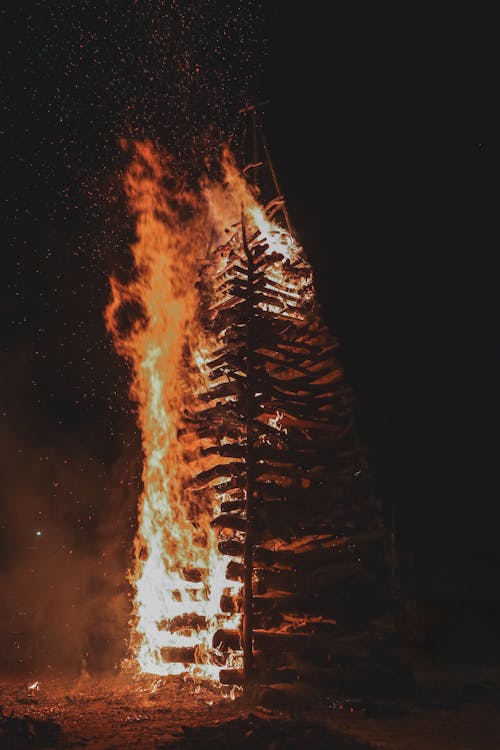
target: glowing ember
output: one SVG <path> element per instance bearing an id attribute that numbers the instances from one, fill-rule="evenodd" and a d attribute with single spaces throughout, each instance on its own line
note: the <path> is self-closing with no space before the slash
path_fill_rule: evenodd
<path id="1" fill-rule="evenodd" d="M 212 644 L 217 629 L 239 629 L 240 615 L 221 612 L 221 596 L 235 597 L 242 585 L 226 579 L 227 557 L 218 552 L 218 537 L 209 523 L 228 496 L 212 482 L 195 492 L 189 491 L 189 480 L 222 460 L 209 452 L 210 443 L 189 426 L 189 416 L 208 406 L 196 397 L 208 389 L 209 363 L 219 343 L 206 335 L 200 321 L 200 301 L 197 283 L 205 254 L 210 247 L 227 246 L 227 227 L 237 227 L 243 209 L 251 233 L 265 236 L 269 253 L 279 253 L 290 262 L 304 259 L 293 238 L 269 218 L 280 206 L 279 200 L 262 209 L 227 151 L 223 156 L 223 181 L 204 184 L 200 191 L 189 190 L 175 177 L 166 158 L 162 158 L 149 143 L 134 143 L 133 159 L 124 179 L 130 209 L 136 219 L 136 240 L 131 247 L 137 275 L 127 283 L 111 278 L 112 299 L 106 311 L 106 321 L 119 353 L 131 362 L 133 375 L 131 394 L 137 405 L 143 445 L 143 491 L 139 508 L 139 526 L 135 542 L 135 561 L 130 576 L 134 591 L 134 615 L 131 640 L 132 656 L 142 672 L 160 675 L 188 672 L 216 680 L 221 667 L 241 667 L 239 651 L 221 653 Z M 303 280 L 297 281 L 297 288 L 291 288 L 288 275 L 285 293 L 277 292 L 280 308 L 286 315 L 287 299 L 297 299 L 302 293 Z M 286 432 L 281 412 L 268 416 L 270 426 Z M 229 263 L 227 253 L 218 253 L 216 273 L 225 273 Z M 284 287 L 278 263 L 270 270 L 270 278 Z M 225 299 L 215 299 L 213 303 L 220 307 Z M 224 444 L 234 442 L 226 437 Z"/>

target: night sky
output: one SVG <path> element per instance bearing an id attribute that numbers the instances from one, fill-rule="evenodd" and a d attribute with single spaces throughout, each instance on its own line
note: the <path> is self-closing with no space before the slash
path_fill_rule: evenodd
<path id="1" fill-rule="evenodd" d="M 126 612 L 124 575 L 129 559 L 140 473 L 140 441 L 128 395 L 128 367 L 114 352 L 102 320 L 111 270 L 126 267 L 131 230 L 118 177 L 126 162 L 117 140 L 124 135 L 152 138 L 189 165 L 238 127 L 237 109 L 248 100 L 270 100 L 263 113 L 265 129 L 294 226 L 313 265 L 326 318 L 341 342 L 347 376 L 359 399 L 358 424 L 369 451 L 377 489 L 388 518 L 394 513 L 399 546 L 496 560 L 498 553 L 492 516 L 498 501 L 496 434 L 500 348 L 495 327 L 489 182 L 493 175 L 491 148 L 479 130 L 458 138 L 449 103 L 462 85 L 450 59 L 434 63 L 400 18 L 398 37 L 373 33 L 386 25 L 380 17 L 349 19 L 322 3 L 218 2 L 52 2 L 19 4 L 3 18 L 7 34 L 2 71 L 3 263 L 0 434 L 2 457 L 0 528 L 0 569 L 6 583 L 2 611 L 19 631 L 20 613 L 35 610 L 47 633 L 54 606 L 64 612 L 58 633 L 76 632 L 82 653 L 97 635 L 79 621 L 82 599 L 101 611 L 103 598 L 112 602 L 98 633 L 108 630 L 115 614 Z M 47 592 L 45 608 L 33 603 L 41 586 Z"/>

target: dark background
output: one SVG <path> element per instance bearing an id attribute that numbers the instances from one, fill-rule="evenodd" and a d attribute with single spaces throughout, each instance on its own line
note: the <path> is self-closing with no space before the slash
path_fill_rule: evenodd
<path id="1" fill-rule="evenodd" d="M 493 161 L 480 129 L 461 135 L 453 105 L 475 73 L 462 74 L 463 50 L 455 55 L 439 33 L 422 36 L 409 19 L 372 14 L 351 18 L 324 3 L 216 2 L 57 2 L 18 4 L 4 19 L 9 39 L 3 51 L 3 219 L 2 328 L 0 569 L 2 576 L 2 661 L 64 663 L 88 652 L 101 665 L 115 663 L 126 635 L 126 581 L 140 480 L 140 441 L 128 396 L 128 368 L 114 352 L 102 322 L 110 271 L 126 265 L 130 228 L 118 179 L 125 162 L 117 141 L 123 135 L 153 138 L 188 166 L 237 127 L 237 109 L 248 100 L 269 100 L 262 117 L 294 227 L 313 265 L 326 318 L 341 342 L 346 373 L 359 399 L 358 421 L 362 439 L 369 448 L 376 488 L 403 559 L 410 562 L 412 585 L 428 596 L 496 602 L 496 587 L 488 585 L 499 561 L 494 518 L 498 496 L 496 432 L 500 351 L 497 337 L 491 225 Z"/>

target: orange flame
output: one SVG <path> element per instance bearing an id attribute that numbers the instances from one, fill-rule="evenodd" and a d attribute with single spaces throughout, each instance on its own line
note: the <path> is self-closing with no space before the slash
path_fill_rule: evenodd
<path id="1" fill-rule="evenodd" d="M 215 459 L 198 455 L 203 441 L 182 430 L 185 408 L 196 409 L 196 394 L 208 384 L 206 363 L 217 343 L 209 340 L 199 321 L 199 295 L 196 284 L 205 251 L 216 242 L 226 242 L 224 231 L 237 225 L 243 208 L 254 231 L 266 236 L 270 252 L 278 252 L 293 262 L 302 252 L 291 236 L 271 220 L 279 202 L 262 209 L 228 151 L 223 154 L 223 181 L 205 184 L 197 191 L 187 188 L 173 173 L 169 160 L 159 154 L 150 143 L 133 143 L 133 158 L 124 179 L 128 203 L 136 223 L 136 240 L 131 246 L 136 275 L 127 284 L 111 277 L 111 300 L 105 313 L 107 328 L 112 333 L 117 351 L 132 363 L 131 397 L 137 402 L 143 449 L 143 491 L 139 506 L 138 530 L 134 545 L 134 562 L 130 577 L 134 590 L 134 614 L 131 639 L 132 655 L 141 672 L 159 675 L 176 674 L 187 671 L 216 681 L 220 668 L 211 640 L 217 628 L 238 628 L 240 615 L 223 615 L 220 608 L 221 594 L 236 595 L 241 585 L 225 579 L 227 559 L 218 552 L 216 535 L 209 523 L 224 496 L 211 486 L 195 503 L 184 488 L 192 475 Z M 225 660 L 226 666 L 240 666 L 240 657 L 236 653 Z M 269 417 L 273 427 L 281 429 L 282 414 Z M 195 655 L 190 664 L 181 660 L 189 648 Z M 289 288 L 287 294 L 300 296 L 301 288 Z M 177 649 L 179 661 L 168 661 Z M 271 272 L 279 275 L 279 266 Z"/>

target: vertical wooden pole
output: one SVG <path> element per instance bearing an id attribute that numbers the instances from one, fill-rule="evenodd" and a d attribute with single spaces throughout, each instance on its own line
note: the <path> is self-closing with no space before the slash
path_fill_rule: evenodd
<path id="1" fill-rule="evenodd" d="M 253 567 L 253 555 L 254 495 L 255 482 L 254 475 L 254 431 L 253 422 L 255 415 L 255 393 L 253 353 L 255 345 L 254 338 L 254 289 L 253 256 L 248 245 L 244 213 L 242 208 L 241 221 L 242 240 L 248 265 L 247 274 L 248 293 L 247 306 L 247 344 L 246 353 L 247 357 L 246 368 L 246 507 L 247 525 L 244 549 L 243 634 L 243 669 L 244 691 L 247 696 L 251 696 L 253 680 L 253 593 L 252 589 Z"/>
<path id="2" fill-rule="evenodd" d="M 264 151 L 268 164 L 268 165 L 277 195 L 282 195 L 276 172 L 271 157 L 264 131 L 260 121 L 257 123 L 257 116 L 255 116 L 254 127 L 258 125 Z M 289 233 L 293 232 L 292 231 L 291 225 L 287 208 L 285 202 L 283 204 L 282 210 Z"/>

